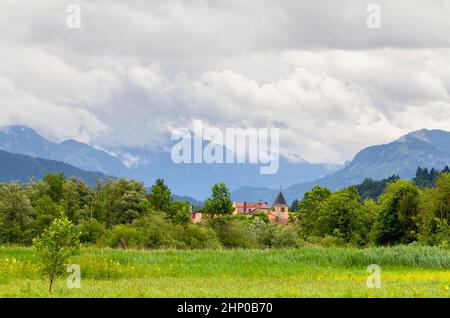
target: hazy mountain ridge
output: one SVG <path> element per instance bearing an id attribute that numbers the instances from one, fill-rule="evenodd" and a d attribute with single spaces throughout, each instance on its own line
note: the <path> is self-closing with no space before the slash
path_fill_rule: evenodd
<path id="1" fill-rule="evenodd" d="M 13 153 L 15 153 L 64 162 L 84 170 L 101 172 L 105 174 L 120 176 L 126 175 L 127 169 L 125 165 L 117 158 L 103 151 L 94 148 L 86 144 L 78 142 L 74 140 L 66 140 L 60 143 L 53 142 L 46 139 L 32 129 L 25 126 L 9 126 L 0 128 L 0 149 Z"/>
<path id="2" fill-rule="evenodd" d="M 414 177 L 416 171 L 419 166 L 428 168 L 443 169 L 446 165 L 450 164 L 450 132 L 439 130 L 429 130 L 424 129 L 412 132 L 390 143 L 372 146 L 365 148 L 358 153 L 351 162 L 346 165 L 343 169 L 329 176 L 310 182 L 294 184 L 283 190 L 286 198 L 289 202 L 302 197 L 305 191 L 307 191 L 315 185 L 322 185 L 334 190 L 347 186 L 360 183 L 367 177 L 377 180 L 383 179 L 395 174 L 403 178 L 410 178 Z M 273 200 L 279 190 L 262 187 L 243 187 L 232 192 L 232 199 L 240 201 L 252 201 L 261 199 L 266 200 Z"/>
<path id="3" fill-rule="evenodd" d="M 91 186 L 94 186 L 98 180 L 103 180 L 108 177 L 102 173 L 83 170 L 62 162 L 34 157 L 25 155 L 12 153 L 0 150 L 0 182 L 16 181 L 27 182 L 31 179 L 39 180 L 48 173 L 57 172 L 63 172 L 67 178 L 76 177 L 82 180 Z"/>
<path id="4" fill-rule="evenodd" d="M 64 162 L 85 170 L 101 172 L 112 176 L 132 178 L 145 182 L 147 186 L 153 184 L 156 178 L 163 178 L 175 193 L 188 196 L 202 200 L 209 196 L 213 184 L 217 182 L 225 182 L 230 189 L 236 189 L 245 185 L 252 186 L 264 185 L 270 187 L 287 187 L 295 183 L 313 180 L 334 172 L 337 168 L 332 166 L 319 164 L 312 164 L 305 162 L 293 163 L 282 157 L 280 158 L 279 169 L 278 173 L 273 175 L 260 175 L 260 164 L 174 164 L 168 151 L 147 150 L 140 148 L 128 148 L 108 149 L 118 155 L 113 157 L 109 152 L 97 149 L 89 145 L 72 140 L 68 140 L 58 143 L 47 140 L 32 129 L 25 126 L 10 126 L 0 128 L 0 149 L 13 153 L 17 153 Z M 136 160 L 135 164 L 130 164 L 130 158 Z M 123 164 L 127 161 L 127 165 Z"/>

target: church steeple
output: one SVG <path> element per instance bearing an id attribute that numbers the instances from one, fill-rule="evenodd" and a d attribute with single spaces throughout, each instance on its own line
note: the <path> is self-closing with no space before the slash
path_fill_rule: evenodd
<path id="1" fill-rule="evenodd" d="M 278 222 L 282 222 L 283 223 L 287 222 L 287 221 L 289 217 L 289 213 L 288 209 L 289 209 L 281 189 L 277 196 L 272 206 L 272 208 L 274 211 L 276 215 Z"/>
<path id="2" fill-rule="evenodd" d="M 283 194 L 280 188 L 280 191 L 277 196 L 273 204 L 273 206 L 278 205 L 288 206 L 287 205 L 287 204 Z"/>

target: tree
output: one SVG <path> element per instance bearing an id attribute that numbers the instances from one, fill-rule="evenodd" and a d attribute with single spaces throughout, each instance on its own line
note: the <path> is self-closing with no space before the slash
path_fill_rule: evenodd
<path id="1" fill-rule="evenodd" d="M 380 209 L 376 225 L 376 243 L 380 245 L 388 245 L 402 243 L 409 243 L 415 240 L 417 235 L 417 217 L 419 205 L 419 191 L 416 185 L 412 182 L 404 180 L 399 180 L 388 185 L 386 190 L 379 200 L 380 204 Z"/>
<path id="2" fill-rule="evenodd" d="M 189 224 L 191 220 L 191 204 L 187 202 L 181 201 L 174 201 L 176 202 L 172 202 L 170 210 L 168 214 L 168 217 L 175 223 L 185 225 Z"/>
<path id="3" fill-rule="evenodd" d="M 437 207 L 438 211 L 436 216 L 442 220 L 446 219 L 447 221 L 450 213 L 450 173 L 443 173 L 437 177 L 436 182 L 436 191 Z"/>
<path id="4" fill-rule="evenodd" d="M 105 182 L 98 183 L 96 188 L 92 194 L 92 202 L 88 204 L 89 215 L 91 215 L 99 221 L 109 228 L 118 224 L 125 224 L 130 223 L 144 213 L 145 206 L 143 203 L 146 199 L 146 190 L 144 186 L 141 182 L 121 178 L 116 180 L 109 180 Z"/>
<path id="5" fill-rule="evenodd" d="M 66 179 L 63 173 L 51 173 L 44 176 L 43 180 L 49 187 L 48 194 L 54 202 L 58 203 L 63 197 L 63 190 Z"/>
<path id="6" fill-rule="evenodd" d="M 228 189 L 224 183 L 217 183 L 212 188 L 212 197 L 208 198 L 205 202 L 205 206 L 203 212 L 213 217 L 227 215 L 231 215 L 233 211 L 233 204 L 230 198 L 230 194 Z"/>
<path id="7" fill-rule="evenodd" d="M 64 206 L 66 214 L 70 221 L 75 224 L 79 224 L 83 219 L 89 218 L 89 205 L 91 197 L 91 190 L 84 182 L 79 179 L 75 178 L 71 178 L 64 184 L 63 191 Z"/>
<path id="8" fill-rule="evenodd" d="M 163 179 L 157 179 L 155 185 L 152 186 L 150 195 L 149 200 L 150 204 L 154 210 L 164 212 L 170 212 L 171 204 L 171 192 L 169 188 L 165 184 Z"/>
<path id="9" fill-rule="evenodd" d="M 30 244 L 32 239 L 32 235 L 29 235 L 31 222 L 33 221 L 34 211 L 25 189 L 20 183 L 13 182 L 9 184 L 0 184 L 0 243 L 9 243 Z"/>
<path id="10" fill-rule="evenodd" d="M 314 186 L 311 190 L 306 192 L 303 198 L 299 203 L 298 208 L 298 217 L 301 228 L 301 232 L 306 236 L 312 235 L 316 232 L 318 225 L 318 219 L 319 215 L 318 210 L 320 204 L 328 198 L 331 194 L 330 190 L 324 187 L 318 186 Z"/>
<path id="11" fill-rule="evenodd" d="M 431 189 L 426 189 L 422 191 L 420 198 L 418 221 L 419 233 L 418 237 L 421 242 L 425 244 L 436 245 L 444 244 L 449 241 L 449 236 L 450 228 L 448 224 L 448 219 L 450 208 L 450 173 L 442 173 L 437 178 L 435 184 L 435 188 Z"/>
<path id="12" fill-rule="evenodd" d="M 49 291 L 51 294 L 53 285 L 56 279 L 65 273 L 70 258 L 78 253 L 80 247 L 79 234 L 75 229 L 71 222 L 65 217 L 61 217 L 54 220 L 48 228 L 38 237 L 33 240 L 33 246 L 37 253 L 40 262 L 42 273 L 47 277 L 49 284 Z"/>
<path id="13" fill-rule="evenodd" d="M 370 178 L 366 178 L 362 183 L 356 186 L 360 195 L 363 200 L 370 199 L 377 200 L 378 198 L 383 192 L 388 184 L 398 180 L 399 179 L 401 179 L 396 175 L 392 175 L 391 177 L 377 181 L 374 180 Z"/>
<path id="14" fill-rule="evenodd" d="M 296 212 L 298 209 L 299 202 L 296 198 L 292 203 L 290 209 L 289 207 L 289 211 L 294 212 Z"/>
<path id="15" fill-rule="evenodd" d="M 366 229 L 362 206 L 360 197 L 356 187 L 353 186 L 333 193 L 324 201 L 319 205 L 319 232 L 320 236 L 328 235 L 337 237 L 342 239 L 346 242 L 360 243 Z"/>
<path id="16" fill-rule="evenodd" d="M 46 228 L 51 224 L 54 219 L 61 217 L 64 215 L 63 207 L 53 201 L 48 195 L 44 195 L 44 196 L 36 201 L 35 206 L 35 219 L 31 223 L 31 229 L 33 232 L 33 237 L 39 235 Z"/>

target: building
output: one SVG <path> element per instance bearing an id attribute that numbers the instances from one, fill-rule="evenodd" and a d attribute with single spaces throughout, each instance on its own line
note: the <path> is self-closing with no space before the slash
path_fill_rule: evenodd
<path id="1" fill-rule="evenodd" d="M 269 221 L 273 222 L 277 222 L 282 224 L 286 224 L 289 218 L 289 208 L 283 195 L 281 191 L 280 191 L 277 196 L 268 215 L 269 219 Z"/>
<path id="2" fill-rule="evenodd" d="M 192 217 L 191 218 L 191 222 L 195 224 L 196 224 L 202 221 L 202 217 L 203 217 L 201 212 L 197 211 L 195 212 L 191 212 Z"/>
<path id="3" fill-rule="evenodd" d="M 260 202 L 234 202 L 233 205 L 234 210 L 233 214 L 251 214 L 258 211 L 269 212 L 270 208 L 266 202 L 258 201 Z"/>
<path id="4" fill-rule="evenodd" d="M 260 201 L 256 202 L 233 202 L 233 209 L 234 207 L 233 215 L 242 214 L 250 216 L 254 213 L 258 212 L 262 212 L 266 214 L 270 222 L 284 224 L 286 224 L 289 219 L 289 208 L 283 195 L 281 191 L 280 191 L 271 207 L 269 206 L 267 202 Z M 199 211 L 195 211 L 195 213 L 191 207 L 191 222 L 195 224 L 203 221 L 203 214 Z"/>
<path id="5" fill-rule="evenodd" d="M 287 223 L 289 216 L 289 208 L 283 195 L 281 191 L 280 191 L 271 207 L 268 206 L 267 202 L 261 202 L 263 201 L 255 202 L 234 202 L 233 204 L 234 210 L 233 214 L 241 214 L 250 215 L 256 212 L 261 211 L 267 215 L 270 222 L 275 222 L 283 224 Z"/>

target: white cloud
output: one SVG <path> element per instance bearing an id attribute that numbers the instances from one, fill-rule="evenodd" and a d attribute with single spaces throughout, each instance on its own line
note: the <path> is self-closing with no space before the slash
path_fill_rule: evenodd
<path id="1" fill-rule="evenodd" d="M 117 3 L 101 0 L 80 2 L 82 11 L 82 28 L 76 31 L 65 27 L 65 3 L 50 0 L 38 4 L 22 1 L 1 1 L 0 9 L 0 55 L 0 124 L 26 124 L 55 139 L 70 138 L 91 142 L 106 148 L 121 146 L 164 147 L 173 128 L 189 126 L 193 119 L 200 119 L 215 127 L 279 127 L 281 135 L 280 146 L 283 155 L 294 160 L 302 158 L 312 162 L 340 163 L 351 158 L 362 147 L 395 139 L 405 132 L 422 128 L 450 129 L 450 23 L 446 13 L 450 11 L 450 1 L 378 1 L 382 9 L 382 29 L 372 30 L 366 29 L 367 5 L 373 1 L 346 0 L 338 6 L 332 1 L 313 3 L 309 1 L 166 1 L 130 1 Z"/>

